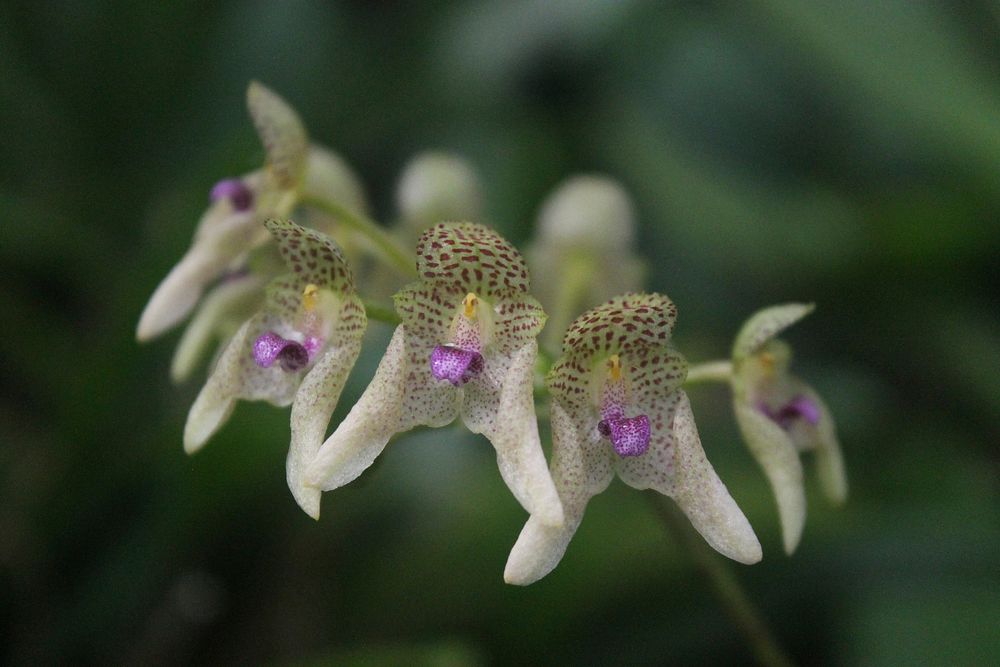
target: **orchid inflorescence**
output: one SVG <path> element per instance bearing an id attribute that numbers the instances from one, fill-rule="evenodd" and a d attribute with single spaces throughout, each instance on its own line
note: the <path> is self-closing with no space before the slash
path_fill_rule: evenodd
<path id="1" fill-rule="evenodd" d="M 831 415 L 816 391 L 789 373 L 790 347 L 775 336 L 810 312 L 812 305 L 790 304 L 764 309 L 751 317 L 736 338 L 731 360 L 691 366 L 670 341 L 678 310 L 666 295 L 641 292 L 645 263 L 635 254 L 634 212 L 627 193 L 610 178 L 578 175 L 557 189 L 541 207 L 539 235 L 525 256 L 487 225 L 466 220 L 481 218 L 481 188 L 474 171 L 460 158 L 438 153 L 422 155 L 409 166 L 400 188 L 400 224 L 388 229 L 368 220 L 362 187 L 345 162 L 332 151 L 311 143 L 298 115 L 284 100 L 260 84 L 251 83 L 246 100 L 267 157 L 263 169 L 216 183 L 190 249 L 154 292 L 139 321 L 137 338 L 148 341 L 194 313 L 175 355 L 171 373 L 177 381 L 189 377 L 209 346 L 217 346 L 211 372 L 190 411 L 184 431 L 184 450 L 196 453 L 228 420 L 238 399 L 291 407 L 291 435 L 286 470 L 292 497 L 309 516 L 319 518 L 321 494 L 353 481 L 369 467 L 394 436 L 417 427 L 442 427 L 459 418 L 471 432 L 483 434 L 495 448 L 500 475 L 530 516 L 507 560 L 505 581 L 529 585 L 555 568 L 581 523 L 587 503 L 617 476 L 634 489 L 653 489 L 673 500 L 709 545 L 727 557 L 746 564 L 759 562 L 763 552 L 753 529 L 704 454 L 685 383 L 711 379 L 730 383 L 737 425 L 774 491 L 788 554 L 797 547 L 805 520 L 805 499 L 800 452 L 814 450 L 824 494 L 839 504 L 847 495 L 845 473 Z M 370 317 L 397 325 L 369 387 L 327 438 L 327 431 L 345 382 L 360 353 Z M 535 404 L 547 399 L 552 438 L 551 466 L 545 461 Z M 358 294 L 362 283 L 375 298 L 389 295 L 388 279 L 412 280 L 394 293 L 395 314 Z M 405 247 L 416 239 L 415 256 Z"/>

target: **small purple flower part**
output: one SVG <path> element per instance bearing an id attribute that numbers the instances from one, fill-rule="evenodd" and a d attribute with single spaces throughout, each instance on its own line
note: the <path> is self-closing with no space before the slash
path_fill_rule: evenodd
<path id="1" fill-rule="evenodd" d="M 253 204 L 253 193 L 241 179 L 233 178 L 220 181 L 213 186 L 210 193 L 210 201 L 214 202 L 224 198 L 229 200 L 236 211 L 245 211 L 250 209 Z"/>
<path id="2" fill-rule="evenodd" d="M 801 418 L 814 426 L 820 421 L 820 411 L 816 403 L 804 395 L 797 395 L 779 408 L 775 410 L 763 402 L 758 405 L 758 409 L 766 416 L 787 431 L 792 427 L 797 419 Z"/>
<path id="3" fill-rule="evenodd" d="M 256 338 L 253 348 L 253 356 L 257 365 L 263 368 L 268 368 L 277 360 L 282 369 L 289 372 L 295 372 L 305 367 L 309 361 L 309 354 L 304 346 L 296 342 L 284 339 L 276 333 L 269 331 Z"/>
<path id="4" fill-rule="evenodd" d="M 617 454 L 622 457 L 639 456 L 645 453 L 649 447 L 650 437 L 650 424 L 647 415 L 641 415 L 631 418 L 618 417 L 600 421 L 598 425 L 599 432 L 606 437 L 610 438 Z"/>
<path id="5" fill-rule="evenodd" d="M 466 383 L 474 376 L 482 372 L 484 368 L 484 360 L 481 353 L 450 345 L 437 345 L 432 352 L 430 362 L 433 376 L 440 380 L 448 380 L 453 386 L 460 386 Z"/>

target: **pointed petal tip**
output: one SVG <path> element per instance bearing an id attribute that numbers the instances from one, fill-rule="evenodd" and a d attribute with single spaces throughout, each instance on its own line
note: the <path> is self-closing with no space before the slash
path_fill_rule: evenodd
<path id="1" fill-rule="evenodd" d="M 805 523 L 805 512 L 803 511 L 800 515 L 788 516 L 787 513 L 781 512 L 783 544 L 786 555 L 792 555 L 796 550 L 801 540 Z"/>
<path id="2" fill-rule="evenodd" d="M 319 490 L 307 485 L 297 491 L 292 490 L 293 496 L 297 504 L 307 516 L 316 521 L 320 519 L 320 494 Z"/>
<path id="3" fill-rule="evenodd" d="M 184 450 L 187 455 L 192 455 L 196 453 L 204 446 L 215 430 L 214 426 L 206 426 L 206 420 L 196 410 L 200 403 L 197 399 L 189 413 L 188 418 L 185 424 L 183 436 L 183 446 Z"/>
<path id="4" fill-rule="evenodd" d="M 185 425 L 183 437 L 184 449 L 187 454 L 197 453 L 229 418 L 235 406 L 235 400 L 232 396 L 218 394 L 208 383 L 202 390 L 189 412 Z"/>
<path id="5" fill-rule="evenodd" d="M 744 549 L 737 553 L 732 555 L 726 554 L 731 558 L 736 561 L 746 565 L 752 565 L 762 561 L 763 555 L 760 543 L 754 538 L 754 543 L 745 545 Z"/>
<path id="6" fill-rule="evenodd" d="M 539 516 L 533 515 L 526 522 L 509 554 L 504 573 L 504 582 L 514 585 L 525 586 L 540 580 L 554 570 L 561 560 L 578 525 L 578 520 L 569 524 L 564 524 L 557 528 L 543 524 Z"/>
<path id="7" fill-rule="evenodd" d="M 146 343 L 158 337 L 180 321 L 182 317 L 172 317 L 163 310 L 162 303 L 163 299 L 156 298 L 158 292 L 154 292 L 153 297 L 143 310 L 136 328 L 135 336 L 138 343 Z"/>
<path id="8" fill-rule="evenodd" d="M 532 554 L 523 547 L 519 548 L 521 541 L 520 538 L 512 550 L 506 563 L 503 575 L 505 584 L 520 586 L 527 586 L 539 580 L 548 574 L 554 566 L 549 568 L 539 567 L 539 562 L 537 558 L 532 558 Z"/>
<path id="9" fill-rule="evenodd" d="M 322 491 L 323 482 L 325 476 L 323 466 L 318 466 L 316 462 L 313 462 L 306 467 L 302 481 L 306 487 Z"/>
<path id="10" fill-rule="evenodd" d="M 509 561 L 503 573 L 504 581 L 507 585 L 524 586 L 528 586 L 542 577 L 536 577 L 532 578 L 518 568 L 512 567 Z"/>
<path id="11" fill-rule="evenodd" d="M 207 441 L 207 438 L 203 439 L 200 439 L 193 434 L 188 434 L 186 429 L 183 441 L 184 452 L 188 455 L 193 455 L 199 451 Z"/>

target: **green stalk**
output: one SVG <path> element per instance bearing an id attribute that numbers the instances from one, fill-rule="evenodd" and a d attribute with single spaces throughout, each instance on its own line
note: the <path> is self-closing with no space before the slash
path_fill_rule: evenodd
<path id="1" fill-rule="evenodd" d="M 372 302 L 362 298 L 364 305 L 367 319 L 381 322 L 392 325 L 399 325 L 401 321 L 400 317 L 391 306 L 384 304 Z"/>
<path id="2" fill-rule="evenodd" d="M 731 380 L 733 373 L 733 368 L 732 363 L 728 360 L 718 360 L 695 365 L 689 368 L 685 384 L 686 385 L 696 384 L 706 382 L 720 382 L 727 383 Z"/>
<path id="3" fill-rule="evenodd" d="M 596 268 L 590 253 L 573 253 L 567 258 L 552 309 L 549 315 L 542 335 L 543 347 L 555 356 L 559 357 L 563 334 L 578 314 L 588 286 L 593 279 Z"/>
<path id="4" fill-rule="evenodd" d="M 372 245 L 379 257 L 402 275 L 411 278 L 417 277 L 415 266 L 414 257 L 401 246 L 399 242 L 387 233 L 385 229 L 369 218 L 353 212 L 339 203 L 315 197 L 309 197 L 302 200 L 304 205 L 314 207 L 336 218 L 340 223 L 365 237 Z"/>
<path id="5" fill-rule="evenodd" d="M 767 667 L 790 667 L 794 664 L 778 643 L 760 612 L 750 600 L 731 569 L 720 555 L 711 549 L 699 534 L 693 529 L 680 511 L 662 496 L 650 491 L 647 496 L 667 530 L 689 556 L 695 566 L 708 580 L 716 596 L 733 623 L 744 637 L 758 663 Z"/>

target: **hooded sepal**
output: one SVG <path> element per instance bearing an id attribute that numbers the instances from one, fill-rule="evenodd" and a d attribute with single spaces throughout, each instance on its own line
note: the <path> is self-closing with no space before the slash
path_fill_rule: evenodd
<path id="1" fill-rule="evenodd" d="M 309 149 L 307 133 L 298 115 L 286 101 L 269 89 L 258 82 L 252 80 L 247 90 L 247 106 L 256 129 L 266 152 L 268 177 L 279 190 L 290 190 L 298 188 L 303 178 Z"/>
<path id="2" fill-rule="evenodd" d="M 765 344 L 787 328 L 803 318 L 814 310 L 814 304 L 789 303 L 770 307 L 757 312 L 743 325 L 735 340 L 732 355 L 734 362 L 738 362 L 755 353 Z"/>

